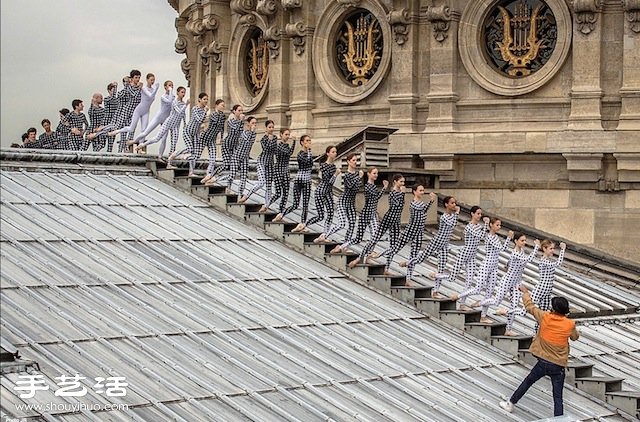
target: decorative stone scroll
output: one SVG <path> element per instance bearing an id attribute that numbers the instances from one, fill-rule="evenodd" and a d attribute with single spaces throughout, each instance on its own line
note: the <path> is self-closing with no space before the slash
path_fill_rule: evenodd
<path id="1" fill-rule="evenodd" d="M 302 55 L 305 50 L 305 25 L 301 22 L 297 22 L 295 23 L 290 23 L 286 24 L 284 32 L 292 41 L 292 44 L 294 48 L 294 52 L 298 55 Z"/>
<path id="2" fill-rule="evenodd" d="M 255 14 L 247 14 L 242 16 L 239 20 L 239 24 L 242 26 L 247 27 L 256 26 L 257 22 L 257 18 Z"/>
<path id="3" fill-rule="evenodd" d="M 270 52 L 269 55 L 271 59 L 276 59 L 279 55 L 280 42 L 281 34 L 281 30 L 275 26 L 271 26 L 264 31 L 264 37 L 267 43 Z"/>
<path id="4" fill-rule="evenodd" d="M 582 34 L 587 35 L 591 33 L 594 29 L 597 21 L 601 6 L 603 0 L 574 0 L 573 5 L 576 23 L 578 29 Z"/>
<path id="5" fill-rule="evenodd" d="M 362 0 L 336 0 L 336 2 L 344 8 L 358 7 L 360 5 L 361 1 Z"/>
<path id="6" fill-rule="evenodd" d="M 281 0 L 281 3 L 284 10 L 289 10 L 302 7 L 302 0 Z"/>
<path id="7" fill-rule="evenodd" d="M 278 9 L 276 0 L 258 0 L 256 8 L 256 12 L 262 15 L 267 16 L 271 16 L 276 13 Z"/>
<path id="8" fill-rule="evenodd" d="M 403 45 L 407 41 L 409 30 L 409 25 L 410 21 L 409 12 L 406 8 L 402 8 L 402 9 L 390 11 L 387 15 L 387 19 L 393 30 L 395 42 L 399 45 Z"/>
<path id="9" fill-rule="evenodd" d="M 256 0 L 231 0 L 230 7 L 233 12 L 241 15 L 245 15 L 253 12 L 256 8 Z"/>
<path id="10" fill-rule="evenodd" d="M 442 42 L 447 38 L 451 20 L 459 17 L 459 13 L 454 12 L 446 5 L 442 5 L 438 6 L 431 6 L 427 9 L 426 16 L 427 20 L 431 22 L 433 30 L 433 36 L 438 42 Z"/>
<path id="11" fill-rule="evenodd" d="M 636 33 L 640 33 L 640 0 L 623 0 L 623 7 L 625 12 L 626 18 L 629 23 L 629 26 L 632 32 Z"/>
<path id="12" fill-rule="evenodd" d="M 188 83 L 190 83 L 191 76 L 190 72 L 192 68 L 192 65 L 188 58 L 184 58 L 181 62 L 181 69 Z"/>
<path id="13" fill-rule="evenodd" d="M 200 49 L 199 53 L 202 59 L 202 63 L 204 67 L 205 72 L 209 72 L 211 61 L 215 64 L 215 69 L 220 71 L 221 65 L 222 51 L 219 43 L 214 40 L 208 46 L 204 46 Z"/>
<path id="14" fill-rule="evenodd" d="M 187 50 L 187 39 L 183 36 L 179 35 L 176 40 L 174 44 L 175 52 L 179 54 L 185 54 Z"/>

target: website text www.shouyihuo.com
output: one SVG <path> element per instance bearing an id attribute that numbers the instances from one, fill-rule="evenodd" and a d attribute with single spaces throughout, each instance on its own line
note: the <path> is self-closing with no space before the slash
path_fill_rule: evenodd
<path id="1" fill-rule="evenodd" d="M 46 412 L 59 412 L 64 413 L 68 412 L 91 411 L 104 411 L 117 410 L 124 411 L 128 410 L 129 405 L 121 403 L 86 403 L 82 402 L 70 403 L 59 403 L 50 402 L 46 403 L 20 403 L 15 405 L 17 412 L 25 412 L 29 411 L 41 413 Z M 22 418 L 12 418 L 7 416 L 5 420 L 4 417 L 0 422 L 18 421 Z"/>

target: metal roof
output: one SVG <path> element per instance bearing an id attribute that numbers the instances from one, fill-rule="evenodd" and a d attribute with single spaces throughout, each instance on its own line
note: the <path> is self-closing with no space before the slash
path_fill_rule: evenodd
<path id="1" fill-rule="evenodd" d="M 532 388 L 513 414 L 505 414 L 496 403 L 513 391 L 528 371 L 508 355 L 437 320 L 433 320 L 402 303 L 348 279 L 344 275 L 291 250 L 250 226 L 244 225 L 153 178 L 139 175 L 1 170 L 1 246 L 0 250 L 1 338 L 18 348 L 24 357 L 37 362 L 50 390 L 37 392 L 34 399 L 20 399 L 14 389 L 20 373 L 1 375 L 2 415 L 52 420 L 301 420 L 396 420 L 532 420 L 552 415 L 550 383 L 544 380 Z M 89 381 L 85 398 L 55 397 L 55 376 L 77 374 L 88 377 L 124 376 L 128 384 L 126 398 L 107 398 L 93 390 Z M 622 420 L 614 411 L 569 388 L 565 392 L 566 412 L 581 420 Z M 32 411 L 16 409 L 19 403 L 81 403 L 89 404 L 126 403 L 129 410 Z"/>

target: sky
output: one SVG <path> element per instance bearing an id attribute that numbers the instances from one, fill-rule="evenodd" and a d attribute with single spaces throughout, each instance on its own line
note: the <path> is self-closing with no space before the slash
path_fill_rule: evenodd
<path id="1" fill-rule="evenodd" d="M 7 147 L 14 142 L 20 142 L 20 136 L 30 127 L 36 127 L 39 135 L 42 131 L 40 121 L 47 117 L 56 127 L 58 120 L 58 110 L 64 107 L 71 109 L 71 101 L 76 98 L 83 99 L 87 113 L 93 92 L 102 92 L 106 97 L 106 85 L 112 81 L 118 81 L 120 89 L 122 77 L 135 67 L 144 74 L 151 72 L 161 84 L 169 78 L 176 88 L 181 85 L 187 87 L 179 62 L 185 57 L 174 52 L 174 43 L 177 36 L 174 23 L 177 13 L 165 0 L 3 0 L 0 2 L 1 62 L 1 109 L 1 146 Z M 159 107 L 160 91 L 151 109 L 151 117 Z"/>

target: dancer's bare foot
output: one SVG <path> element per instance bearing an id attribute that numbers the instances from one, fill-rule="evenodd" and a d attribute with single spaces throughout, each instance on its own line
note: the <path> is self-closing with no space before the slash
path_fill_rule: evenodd
<path id="1" fill-rule="evenodd" d="M 493 322 L 494 321 L 487 317 L 482 317 L 479 321 L 480 323 L 487 324 L 492 324 Z"/>
<path id="2" fill-rule="evenodd" d="M 266 205 L 263 205 L 259 210 L 258 212 L 260 213 L 264 213 L 268 210 L 267 209 Z"/>
<path id="3" fill-rule="evenodd" d="M 394 274 L 387 270 L 386 269 L 383 273 L 384 276 L 393 276 Z"/>
<path id="4" fill-rule="evenodd" d="M 272 221 L 274 222 L 278 222 L 283 220 L 283 215 L 282 213 L 278 213 L 273 219 Z"/>
<path id="5" fill-rule="evenodd" d="M 188 177 L 193 177 L 196 175 L 192 172 L 189 172 Z"/>
<path id="6" fill-rule="evenodd" d="M 117 134 L 117 130 L 115 131 L 108 132 L 108 136 L 116 136 Z"/>
<path id="7" fill-rule="evenodd" d="M 210 175 L 206 175 L 205 177 L 200 180 L 201 185 L 202 184 L 206 184 L 211 178 L 211 176 Z"/>
<path id="8" fill-rule="evenodd" d="M 515 331 L 511 330 L 509 330 L 504 333 L 505 336 L 516 336 L 518 335 Z"/>
<path id="9" fill-rule="evenodd" d="M 243 204 L 241 203 L 245 203 L 248 199 L 248 197 L 246 196 L 242 196 L 238 201 L 238 203 Z"/>
<path id="10" fill-rule="evenodd" d="M 507 309 L 503 308 L 498 309 L 495 313 L 497 315 L 503 316 L 507 314 Z"/>
<path id="11" fill-rule="evenodd" d="M 476 308 L 481 306 L 481 305 L 480 301 L 476 301 L 474 302 L 470 305 L 472 308 Z"/>
<path id="12" fill-rule="evenodd" d="M 304 223 L 299 223 L 295 228 L 290 231 L 295 233 L 300 232 L 303 230 L 304 230 L 305 226 Z"/>
<path id="13" fill-rule="evenodd" d="M 323 242 L 326 240 L 326 237 L 324 233 L 314 239 L 313 242 L 316 244 Z"/>
<path id="14" fill-rule="evenodd" d="M 376 264 L 377 262 L 373 259 L 371 257 L 367 257 L 365 261 L 366 264 Z"/>
<path id="15" fill-rule="evenodd" d="M 134 145 L 137 143 L 133 140 L 128 140 L 127 143 L 128 146 Z"/>
<path id="16" fill-rule="evenodd" d="M 369 254 L 369 258 L 375 259 L 379 258 L 381 254 L 377 252 L 371 252 L 373 253 Z"/>
<path id="17" fill-rule="evenodd" d="M 464 311 L 469 311 L 474 310 L 465 304 L 461 304 L 459 308 Z"/>
<path id="18" fill-rule="evenodd" d="M 405 284 L 406 287 L 417 287 L 418 285 L 416 283 L 409 279 L 406 279 Z"/>
<path id="19" fill-rule="evenodd" d="M 90 140 L 92 140 L 96 138 L 97 134 L 95 133 L 91 133 L 87 135 L 87 139 Z"/>
<path id="20" fill-rule="evenodd" d="M 407 261 L 403 261 L 399 263 L 400 267 L 407 267 L 408 263 Z"/>
<path id="21" fill-rule="evenodd" d="M 335 246 L 330 252 L 331 253 L 340 253 L 342 251 L 342 247 L 339 245 Z"/>
<path id="22" fill-rule="evenodd" d="M 360 262 L 360 258 L 358 257 L 348 263 L 348 267 L 350 268 L 354 268 Z"/>
<path id="23" fill-rule="evenodd" d="M 177 168 L 170 163 L 172 162 L 168 162 L 166 168 L 168 170 L 175 169 Z"/>
<path id="24" fill-rule="evenodd" d="M 431 298 L 440 299 L 444 297 L 440 294 L 440 293 L 436 291 L 432 291 L 431 296 L 433 297 Z"/>
<path id="25" fill-rule="evenodd" d="M 457 301 L 459 299 L 459 295 L 457 294 L 453 294 L 451 297 L 451 299 Z"/>
<path id="26" fill-rule="evenodd" d="M 342 251 L 344 253 L 351 253 L 352 251 L 348 248 L 343 248 Z"/>

